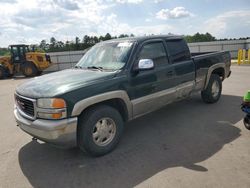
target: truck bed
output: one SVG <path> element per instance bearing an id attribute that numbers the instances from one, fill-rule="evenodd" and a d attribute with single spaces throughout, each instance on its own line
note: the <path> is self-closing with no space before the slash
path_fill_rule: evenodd
<path id="1" fill-rule="evenodd" d="M 208 72 L 210 67 L 215 66 L 222 65 L 225 67 L 225 71 L 223 75 L 220 75 L 224 78 L 223 79 L 229 76 L 230 74 L 231 57 L 229 52 L 227 51 L 222 51 L 220 52 L 209 52 L 195 53 L 191 53 L 192 58 L 196 68 L 196 89 L 199 90 L 207 84 L 207 80 L 206 78 L 209 72 Z"/>
<path id="2" fill-rule="evenodd" d="M 218 63 L 222 63 L 227 65 L 231 65 L 231 57 L 229 52 L 227 51 L 222 51 L 218 52 L 209 52 L 195 53 L 191 53 L 191 56 L 194 61 L 196 68 L 208 68 L 213 65 Z"/>

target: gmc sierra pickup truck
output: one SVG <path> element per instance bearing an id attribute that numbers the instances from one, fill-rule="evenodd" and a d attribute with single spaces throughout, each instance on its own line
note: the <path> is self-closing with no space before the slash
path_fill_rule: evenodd
<path id="1" fill-rule="evenodd" d="M 120 140 L 123 130 L 124 122 L 128 121 L 158 109 L 168 104 L 190 96 L 192 93 L 201 91 L 201 97 L 205 103 L 214 103 L 218 101 L 221 95 L 222 81 L 230 75 L 230 52 L 214 52 L 192 55 L 185 41 L 181 36 L 162 35 L 160 36 L 152 36 L 117 39 L 99 43 L 92 47 L 73 68 L 45 75 L 31 79 L 16 88 L 14 114 L 18 125 L 21 129 L 37 139 L 53 144 L 67 147 L 76 146 L 94 156 L 103 155 L 113 150 Z"/>

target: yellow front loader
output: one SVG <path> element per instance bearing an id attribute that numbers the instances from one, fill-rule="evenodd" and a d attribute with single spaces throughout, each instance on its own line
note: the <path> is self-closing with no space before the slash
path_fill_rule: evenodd
<path id="1" fill-rule="evenodd" d="M 3 79 L 7 77 L 12 77 L 14 74 L 21 73 L 28 77 L 36 76 L 41 74 L 43 70 L 49 67 L 51 63 L 50 57 L 48 54 L 44 53 L 37 52 L 31 51 L 30 50 L 28 45 L 11 45 L 10 48 L 9 46 L 11 55 L 10 56 L 6 56 L 0 57 L 0 79 Z"/>

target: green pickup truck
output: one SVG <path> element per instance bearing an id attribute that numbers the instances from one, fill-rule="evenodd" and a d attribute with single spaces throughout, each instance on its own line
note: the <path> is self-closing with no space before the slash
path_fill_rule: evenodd
<path id="1" fill-rule="evenodd" d="M 165 35 L 117 39 L 99 43 L 92 47 L 73 68 L 45 75 L 31 79 L 16 88 L 14 113 L 18 126 L 23 130 L 37 139 L 56 145 L 68 147 L 76 146 L 94 156 L 103 155 L 113 150 L 120 140 L 123 130 L 124 122 L 128 121 L 158 109 L 170 103 L 189 97 L 192 93 L 201 91 L 201 97 L 205 103 L 214 103 L 218 101 L 221 95 L 222 81 L 230 75 L 231 58 L 229 52 L 212 52 L 191 54 L 185 41 L 181 36 Z"/>

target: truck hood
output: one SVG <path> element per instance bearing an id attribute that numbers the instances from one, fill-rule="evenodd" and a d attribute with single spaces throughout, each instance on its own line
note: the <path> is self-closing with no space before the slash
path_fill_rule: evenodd
<path id="1" fill-rule="evenodd" d="M 91 83 L 101 80 L 112 78 L 115 74 L 115 72 L 104 72 L 92 70 L 74 69 L 68 69 L 66 70 L 65 70 L 49 74 L 34 78 L 18 86 L 16 90 L 17 93 L 23 96 L 32 98 L 36 98 L 53 97 L 67 92 L 84 86 Z"/>

